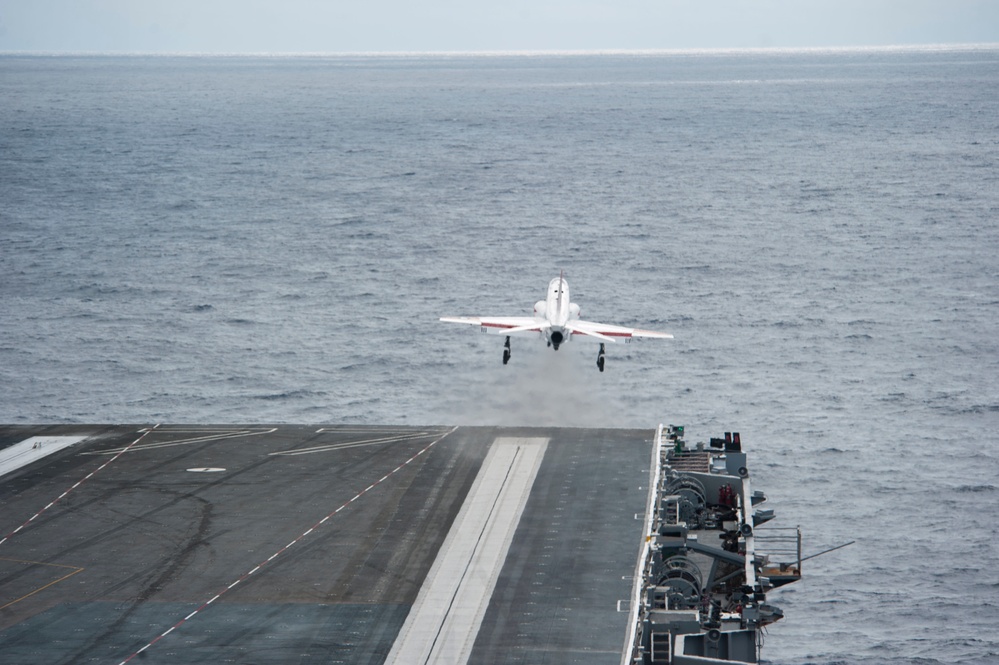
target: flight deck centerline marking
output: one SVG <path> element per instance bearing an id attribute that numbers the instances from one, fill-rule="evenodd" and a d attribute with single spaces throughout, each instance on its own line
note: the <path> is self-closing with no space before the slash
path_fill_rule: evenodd
<path id="1" fill-rule="evenodd" d="M 113 457 L 109 459 L 96 469 L 85 476 L 39 511 L 25 522 L 9 533 L 0 540 L 0 546 L 27 526 L 41 515 L 47 510 L 81 485 L 116 460 L 123 454 L 137 444 L 152 431 L 159 427 L 159 423 L 151 428 L 144 429 L 139 437 Z"/>
<path id="2" fill-rule="evenodd" d="M 458 429 L 457 425 L 445 432 L 387 474 L 383 478 L 359 493 L 327 515 L 314 525 L 252 569 L 243 575 L 202 605 L 123 660 L 118 665 L 125 665 L 204 610 L 230 590 L 249 578 L 270 562 L 282 554 L 332 517 L 340 512 L 362 495 L 372 488 L 403 469 Z"/>

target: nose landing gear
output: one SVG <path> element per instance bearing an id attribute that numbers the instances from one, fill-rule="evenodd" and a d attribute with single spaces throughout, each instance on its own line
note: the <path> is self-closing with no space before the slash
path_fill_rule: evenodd
<path id="1" fill-rule="evenodd" d="M 511 356 L 511 351 L 510 338 L 511 337 L 507 336 L 505 342 L 503 354 L 503 363 L 504 365 L 508 364 Z"/>
<path id="2" fill-rule="evenodd" d="M 596 363 L 598 368 L 600 372 L 604 372 L 605 356 L 605 348 L 604 343 L 601 343 L 599 349 L 598 355 Z"/>

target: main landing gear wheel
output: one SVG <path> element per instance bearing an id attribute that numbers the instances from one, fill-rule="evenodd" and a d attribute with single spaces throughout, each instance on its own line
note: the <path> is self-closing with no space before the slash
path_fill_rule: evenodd
<path id="1" fill-rule="evenodd" d="M 601 343 L 600 346 L 596 363 L 598 368 L 600 372 L 604 372 L 605 358 L 605 350 L 604 343 Z"/>
<path id="2" fill-rule="evenodd" d="M 504 347 L 503 356 L 503 363 L 505 366 L 509 362 L 511 355 L 510 337 L 507 335 Z"/>

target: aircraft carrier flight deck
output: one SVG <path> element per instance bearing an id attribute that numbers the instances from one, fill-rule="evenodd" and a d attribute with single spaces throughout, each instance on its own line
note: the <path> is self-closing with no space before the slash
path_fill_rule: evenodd
<path id="1" fill-rule="evenodd" d="M 0 427 L 0 663 L 255 663 L 619 663 L 627 636 L 629 600 L 642 543 L 655 430 L 456 427 L 302 426 L 61 425 Z"/>

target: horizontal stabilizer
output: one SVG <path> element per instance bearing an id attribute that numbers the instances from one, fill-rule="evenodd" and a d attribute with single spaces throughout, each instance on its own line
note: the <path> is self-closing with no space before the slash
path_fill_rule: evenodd
<path id="1" fill-rule="evenodd" d="M 503 332 L 508 335 L 510 335 L 522 332 L 540 332 L 547 328 L 552 327 L 547 323 L 535 323 L 535 324 L 506 329 Z"/>
<path id="2" fill-rule="evenodd" d="M 603 334 L 594 330 L 589 330 L 575 326 L 571 321 L 566 327 L 571 333 L 593 337 L 605 342 L 615 343 L 617 340 L 612 337 Z"/>

